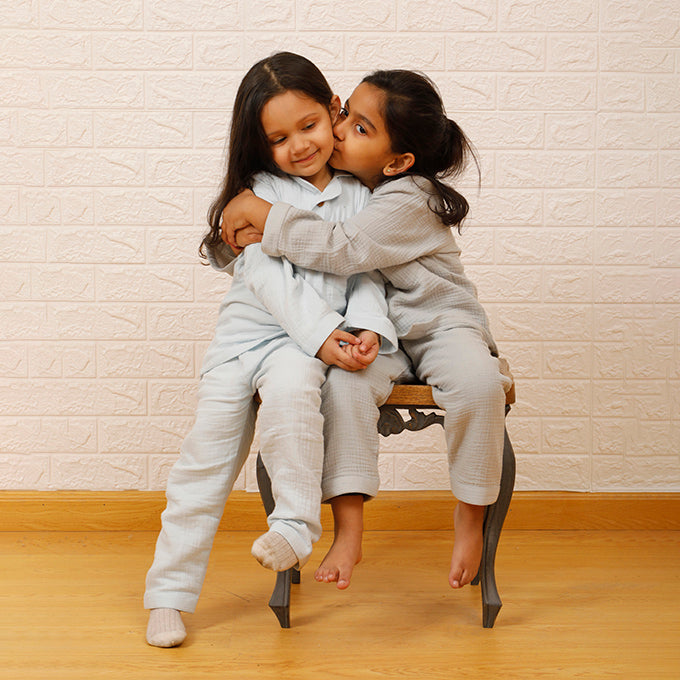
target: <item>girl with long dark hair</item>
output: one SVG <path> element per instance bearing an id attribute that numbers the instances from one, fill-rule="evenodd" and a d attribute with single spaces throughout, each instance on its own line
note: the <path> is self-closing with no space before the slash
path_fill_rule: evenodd
<path id="1" fill-rule="evenodd" d="M 278 53 L 255 64 L 245 76 L 236 96 L 230 136 L 228 165 L 221 192 L 209 212 L 210 228 L 200 249 L 215 268 L 234 274 L 231 287 L 221 305 L 214 338 L 204 357 L 194 426 L 182 444 L 180 456 L 169 474 L 166 505 L 153 563 L 147 575 L 144 603 L 151 610 L 146 638 L 150 645 L 169 647 L 181 644 L 187 634 L 179 611 L 194 612 L 202 585 L 211 546 L 228 496 L 250 450 L 257 409 L 254 396 L 259 391 L 260 452 L 272 482 L 275 507 L 268 519 L 269 530 L 253 543 L 252 553 L 263 566 L 278 571 L 304 565 L 321 533 L 320 514 L 323 443 L 323 419 L 320 412 L 321 389 L 329 363 L 348 371 L 362 370 L 381 352 L 395 350 L 397 342 L 394 328 L 387 319 L 384 287 L 379 277 L 323 274 L 298 268 L 284 259 L 264 255 L 259 244 L 250 246 L 236 258 L 219 237 L 219 218 L 224 205 L 244 187 L 271 201 L 282 200 L 318 213 L 326 219 L 346 219 L 367 203 L 368 191 L 353 176 L 333 171 L 327 164 L 335 146 L 331 127 L 340 105 L 323 76 L 309 60 L 292 53 Z"/>

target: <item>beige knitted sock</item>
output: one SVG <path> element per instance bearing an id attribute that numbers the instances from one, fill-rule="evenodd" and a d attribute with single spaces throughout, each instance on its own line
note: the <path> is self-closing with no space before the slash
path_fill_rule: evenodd
<path id="1" fill-rule="evenodd" d="M 186 631 L 179 611 L 174 609 L 166 608 L 157 608 L 150 610 L 149 620 L 146 635 L 146 639 L 149 645 L 168 648 L 178 646 L 183 642 L 186 637 Z"/>
<path id="2" fill-rule="evenodd" d="M 261 564 L 266 568 L 276 571 L 284 571 L 294 566 L 298 563 L 298 558 L 293 549 L 286 539 L 279 533 L 271 530 L 257 538 L 252 546 L 251 553 L 256 559 Z"/>

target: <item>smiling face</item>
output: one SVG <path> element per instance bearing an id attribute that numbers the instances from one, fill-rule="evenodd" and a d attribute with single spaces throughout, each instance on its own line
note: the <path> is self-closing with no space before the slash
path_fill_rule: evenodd
<path id="1" fill-rule="evenodd" d="M 273 161 L 282 172 L 305 179 L 322 191 L 330 180 L 332 172 L 327 164 L 334 147 L 334 141 L 331 116 L 335 115 L 334 109 L 339 107 L 334 101 L 331 105 L 331 110 L 302 93 L 290 90 L 275 96 L 264 105 L 260 118 L 265 135 L 269 143 Z"/>
<path id="2" fill-rule="evenodd" d="M 341 111 L 333 130 L 336 138 L 335 147 L 330 163 L 334 168 L 354 174 L 364 184 L 372 189 L 383 179 L 384 174 L 395 174 L 388 168 L 400 156 L 392 151 L 391 141 L 384 122 L 383 113 L 385 95 L 380 89 L 368 83 L 361 83 L 354 91 Z"/>

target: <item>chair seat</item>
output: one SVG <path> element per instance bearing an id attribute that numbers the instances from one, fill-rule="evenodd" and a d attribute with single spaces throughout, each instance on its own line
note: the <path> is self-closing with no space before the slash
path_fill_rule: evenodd
<path id="1" fill-rule="evenodd" d="M 432 389 L 429 385 L 421 384 L 395 384 L 390 395 L 384 405 L 408 408 L 409 407 L 425 407 L 438 408 L 433 399 L 432 394 Z"/>
<path id="2" fill-rule="evenodd" d="M 392 391 L 384 405 L 390 406 L 407 408 L 412 407 L 439 408 L 433 399 L 432 392 L 432 388 L 428 385 L 420 383 L 402 383 L 394 385 Z M 506 393 L 506 405 L 510 405 L 515 403 L 515 389 L 513 383 L 510 389 Z"/>

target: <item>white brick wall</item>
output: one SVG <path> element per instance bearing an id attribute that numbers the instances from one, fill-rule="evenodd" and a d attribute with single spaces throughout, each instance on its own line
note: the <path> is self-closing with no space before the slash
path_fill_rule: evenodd
<path id="1" fill-rule="evenodd" d="M 344 0 L 82 0 L 13 0 L 0 3 L 0 424 L 0 489 L 162 489 L 182 438 L 192 423 L 198 371 L 227 281 L 199 264 L 196 250 L 223 165 L 223 149 L 234 92 L 247 66 L 272 51 L 286 47 L 309 56 L 324 70 L 339 94 L 346 97 L 363 73 L 378 66 L 424 69 L 440 85 L 448 110 L 468 132 L 483 158 L 483 187 L 478 194 L 471 174 L 464 183 L 473 208 L 462 242 L 465 262 L 491 315 L 494 333 L 516 376 L 519 401 L 507 421 L 518 456 L 518 489 L 680 490 L 680 402 L 678 352 L 680 301 L 680 4 L 675 0 L 535 0 Z M 436 430 L 385 439 L 381 462 L 384 489 L 447 488 L 443 435 Z M 252 459 L 238 483 L 240 488 L 255 488 Z"/>

